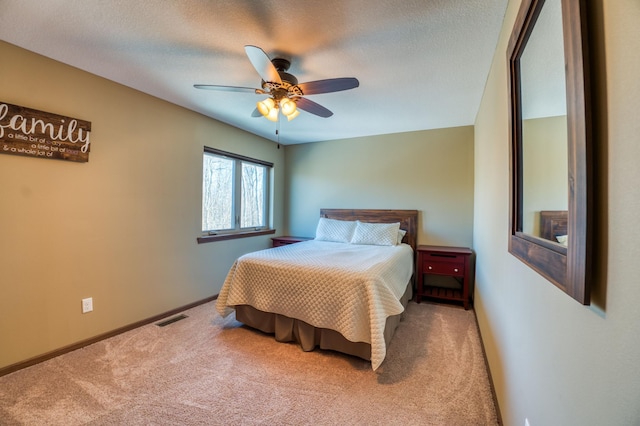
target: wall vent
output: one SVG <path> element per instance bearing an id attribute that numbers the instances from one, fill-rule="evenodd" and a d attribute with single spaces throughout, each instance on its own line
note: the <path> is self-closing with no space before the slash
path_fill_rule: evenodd
<path id="1" fill-rule="evenodd" d="M 166 326 L 186 318 L 188 318 L 189 317 L 183 314 L 182 314 L 177 316 L 176 316 L 163 321 L 155 324 L 158 325 L 156 326 L 162 327 Z"/>

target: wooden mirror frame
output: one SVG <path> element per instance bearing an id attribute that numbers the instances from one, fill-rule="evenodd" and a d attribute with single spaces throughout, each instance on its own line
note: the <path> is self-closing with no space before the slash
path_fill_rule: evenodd
<path id="1" fill-rule="evenodd" d="M 509 252 L 529 266 L 577 301 L 585 305 L 590 304 L 591 257 L 593 211 L 592 180 L 592 124 L 587 31 L 586 0 L 562 0 L 562 16 L 566 77 L 568 156 L 568 202 L 567 221 L 568 243 L 566 248 L 556 243 L 523 232 L 522 121 L 520 58 L 544 4 L 545 0 L 523 0 L 514 27 L 507 50 L 510 97 L 510 131 L 511 147 L 510 170 L 510 225 Z"/>

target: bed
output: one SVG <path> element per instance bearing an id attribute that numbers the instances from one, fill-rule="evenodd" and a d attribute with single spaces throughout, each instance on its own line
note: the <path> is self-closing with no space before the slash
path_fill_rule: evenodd
<path id="1" fill-rule="evenodd" d="M 413 291 L 413 273 L 418 211 L 412 210 L 373 210 L 321 209 L 316 239 L 247 254 L 237 259 L 231 268 L 218 297 L 216 309 L 224 317 L 235 311 L 236 319 L 247 326 L 275 335 L 275 340 L 283 342 L 297 342 L 303 350 L 310 351 L 317 348 L 337 351 L 369 360 L 375 371 L 386 357 L 386 351 Z M 357 241 L 360 229 L 383 229 L 386 236 L 401 229 L 393 243 L 388 245 L 369 244 L 362 240 Z M 322 237 L 321 226 L 328 223 L 341 226 L 355 226 L 351 242 Z"/>

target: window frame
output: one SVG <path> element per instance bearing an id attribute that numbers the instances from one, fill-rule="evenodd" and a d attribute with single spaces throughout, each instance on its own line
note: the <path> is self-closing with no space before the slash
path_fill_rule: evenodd
<path id="1" fill-rule="evenodd" d="M 203 157 L 209 154 L 233 160 L 235 173 L 234 178 L 233 194 L 234 204 L 232 214 L 234 225 L 234 229 L 205 231 L 201 229 L 201 236 L 197 238 L 198 244 L 203 243 L 249 237 L 263 235 L 274 234 L 275 230 L 270 225 L 270 205 L 272 197 L 272 183 L 273 163 L 205 146 L 204 145 Z M 264 225 L 260 227 L 241 228 L 240 225 L 242 186 L 241 180 L 243 163 L 266 167 L 264 202 Z M 200 226 L 202 229 L 202 204 L 201 206 Z"/>

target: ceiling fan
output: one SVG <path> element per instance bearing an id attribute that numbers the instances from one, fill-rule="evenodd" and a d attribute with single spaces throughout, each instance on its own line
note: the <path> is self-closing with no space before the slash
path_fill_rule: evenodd
<path id="1" fill-rule="evenodd" d="M 297 78 L 287 72 L 291 64 L 288 59 L 280 58 L 271 59 L 261 48 L 251 45 L 246 45 L 245 51 L 250 61 L 262 79 L 261 88 L 200 84 L 195 84 L 194 87 L 200 89 L 243 92 L 250 92 L 260 95 L 268 95 L 269 97 L 257 103 L 257 107 L 251 115 L 255 117 L 263 116 L 272 121 L 278 121 L 280 111 L 289 121 L 299 115 L 299 109 L 323 118 L 327 118 L 333 115 L 331 111 L 317 103 L 302 96 L 335 92 L 352 89 L 359 86 L 359 81 L 355 78 L 336 78 L 313 81 L 299 84 Z"/>

